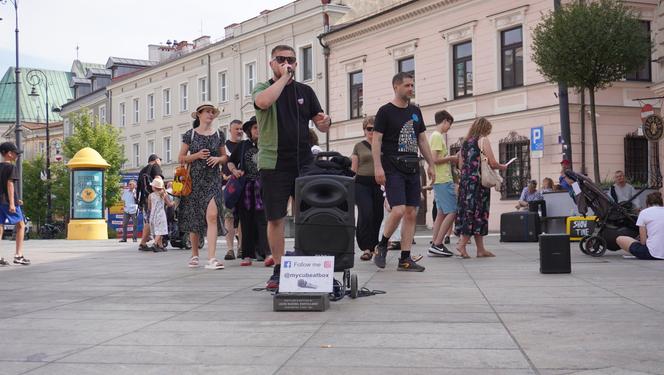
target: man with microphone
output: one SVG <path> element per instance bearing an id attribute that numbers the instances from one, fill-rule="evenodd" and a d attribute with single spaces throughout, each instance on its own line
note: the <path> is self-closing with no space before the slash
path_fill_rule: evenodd
<path id="1" fill-rule="evenodd" d="M 257 84 L 252 93 L 260 135 L 258 147 L 260 151 L 258 155 L 258 165 L 263 188 L 262 195 L 267 221 L 268 241 L 275 263 L 274 271 L 265 288 L 278 291 L 281 259 L 285 247 L 284 224 L 289 198 L 294 196 L 295 180 L 303 169 L 313 161 L 309 139 L 309 131 L 308 124 L 311 119 L 320 132 L 327 132 L 331 123 L 330 117 L 324 113 L 313 89 L 307 85 L 295 81 L 294 76 L 297 65 L 295 51 L 290 45 L 278 45 L 272 49 L 269 63 L 273 76 L 269 81 Z"/>

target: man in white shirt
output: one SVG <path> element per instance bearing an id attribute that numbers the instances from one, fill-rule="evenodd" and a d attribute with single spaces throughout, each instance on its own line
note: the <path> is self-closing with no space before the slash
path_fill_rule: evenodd
<path id="1" fill-rule="evenodd" d="M 626 236 L 619 236 L 616 240 L 617 244 L 625 251 L 639 259 L 649 260 L 664 259 L 664 210 L 661 192 L 653 192 L 647 196 L 646 201 L 647 208 L 640 212 L 637 221 L 640 233 L 639 240 Z"/>
<path id="2" fill-rule="evenodd" d="M 123 225 L 122 238 L 119 242 L 127 242 L 127 229 L 129 220 L 131 219 L 133 227 L 132 234 L 133 238 L 133 242 L 137 242 L 137 221 L 138 205 L 136 202 L 136 182 L 132 180 L 128 182 L 128 186 L 123 192 L 122 196 L 122 200 L 124 204 L 123 213 Z"/>
<path id="3" fill-rule="evenodd" d="M 615 172 L 614 179 L 614 185 L 611 187 L 610 194 L 614 201 L 618 203 L 625 202 L 629 201 L 636 193 L 635 188 L 630 184 L 626 182 L 624 172 L 620 170 Z M 631 208 L 638 209 L 640 208 L 639 201 L 635 199 L 631 201 L 632 205 Z"/>

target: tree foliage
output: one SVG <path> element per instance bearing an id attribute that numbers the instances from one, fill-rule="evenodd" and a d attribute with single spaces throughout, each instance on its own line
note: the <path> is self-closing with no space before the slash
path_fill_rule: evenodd
<path id="1" fill-rule="evenodd" d="M 120 170 L 126 160 L 121 146 L 118 140 L 120 134 L 119 130 L 109 124 L 101 124 L 94 122 L 92 118 L 85 112 L 80 112 L 69 117 L 73 125 L 73 135 L 67 138 L 64 142 L 63 151 L 67 159 L 71 159 L 79 150 L 86 147 L 90 147 L 96 150 L 110 165 L 105 174 L 105 183 L 106 205 L 108 208 L 120 200 L 121 192 L 120 184 L 121 180 Z M 65 186 L 62 185 L 58 188 L 64 190 Z M 69 184 L 67 184 L 65 189 L 69 190 Z"/>
<path id="2" fill-rule="evenodd" d="M 27 161 L 22 164 L 23 170 L 24 191 L 23 192 L 24 209 L 26 214 L 35 225 L 40 225 L 46 222 L 47 206 L 47 181 L 41 180 L 41 175 L 45 170 L 46 165 L 44 155 L 40 155 L 34 159 Z"/>
<path id="3" fill-rule="evenodd" d="M 564 6 L 558 11 L 548 13 L 533 31 L 533 60 L 538 66 L 539 72 L 552 82 L 562 82 L 572 87 L 594 89 L 604 88 L 612 83 L 623 79 L 627 73 L 637 70 L 650 57 L 651 45 L 649 37 L 635 15 L 620 1 L 608 0 L 587 3 L 575 2 Z"/>

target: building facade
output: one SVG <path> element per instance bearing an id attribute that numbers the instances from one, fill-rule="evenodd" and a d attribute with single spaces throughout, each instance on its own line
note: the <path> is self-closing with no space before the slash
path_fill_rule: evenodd
<path id="1" fill-rule="evenodd" d="M 430 133 L 435 112 L 444 109 L 450 112 L 456 121 L 446 137 L 451 150 L 457 149 L 474 119 L 483 115 L 494 124 L 490 138 L 494 150 L 503 162 L 515 156 L 519 159 L 508 170 L 502 192 L 492 191 L 491 230 L 498 230 L 500 213 L 513 210 L 515 201 L 528 180 L 551 177 L 557 182 L 562 158 L 562 146 L 560 142 L 560 111 L 556 85 L 545 81 L 532 59 L 532 30 L 540 21 L 542 16 L 553 9 L 553 0 L 484 1 L 474 0 L 421 0 L 402 2 L 388 9 L 336 28 L 321 39 L 329 48 L 329 89 L 330 115 L 335 121 L 330 134 L 332 148 L 349 156 L 353 145 L 363 138 L 361 123 L 365 116 L 375 114 L 379 107 L 392 99 L 391 77 L 398 72 L 405 71 L 415 74 L 416 97 L 413 101 L 420 106 Z M 635 99 L 653 97 L 652 79 L 661 75 L 661 65 L 649 61 L 639 73 L 596 94 L 599 135 L 599 156 L 602 179 L 609 179 L 617 169 L 625 170 L 632 179 L 644 179 L 643 169 L 647 170 L 647 160 L 633 161 L 643 156 L 639 147 L 645 139 L 639 134 L 641 102 Z M 592 171 L 592 140 L 589 120 L 582 133 L 579 116 L 589 116 L 587 112 L 581 113 L 579 96 L 571 89 L 569 93 L 574 169 Z M 651 38 L 662 38 L 654 26 L 658 13 L 656 0 L 628 2 L 651 32 Z M 544 129 L 544 151 L 541 158 L 530 157 L 529 146 L 531 128 L 540 126 Z M 586 151 L 583 159 L 580 151 L 584 142 Z M 651 102 L 660 110 L 662 101 Z"/>
<path id="2" fill-rule="evenodd" d="M 257 83 L 268 80 L 272 74 L 268 64 L 272 47 L 281 44 L 288 44 L 295 48 L 298 61 L 297 79 L 313 87 L 323 104 L 325 100 L 324 57 L 317 36 L 324 31 L 324 12 L 328 15 L 332 24 L 347 12 L 348 8 L 336 1 L 323 5 L 319 0 L 300 0 L 270 11 L 264 11 L 258 16 L 240 23 L 227 26 L 225 38 L 218 42 L 209 44 L 209 38 L 198 39 L 199 44 L 189 50 L 159 64 L 123 78 L 115 79 L 107 86 L 112 123 L 122 130 L 122 140 L 128 161 L 124 168 L 128 171 L 138 171 L 147 161 L 148 156 L 153 153 L 160 154 L 165 175 L 172 176 L 181 144 L 181 137 L 192 125 L 191 113 L 202 102 L 211 101 L 220 108 L 221 114 L 214 124 L 224 130 L 233 119 L 247 120 L 255 113 L 250 93 Z M 173 46 L 151 47 L 151 54 L 160 55 L 162 50 Z"/>

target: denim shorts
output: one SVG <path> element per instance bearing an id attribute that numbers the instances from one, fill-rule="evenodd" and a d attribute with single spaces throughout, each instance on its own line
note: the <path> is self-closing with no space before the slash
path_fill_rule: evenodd
<path id="1" fill-rule="evenodd" d="M 457 197 L 455 189 L 455 184 L 452 182 L 448 182 L 446 183 L 437 183 L 433 185 L 434 196 L 437 208 L 441 212 L 445 214 L 456 213 L 457 211 Z"/>
<path id="2" fill-rule="evenodd" d="M 658 258 L 653 257 L 650 253 L 646 245 L 641 244 L 639 241 L 636 241 L 631 244 L 629 248 L 629 252 L 637 258 L 643 260 L 658 260 Z"/>

